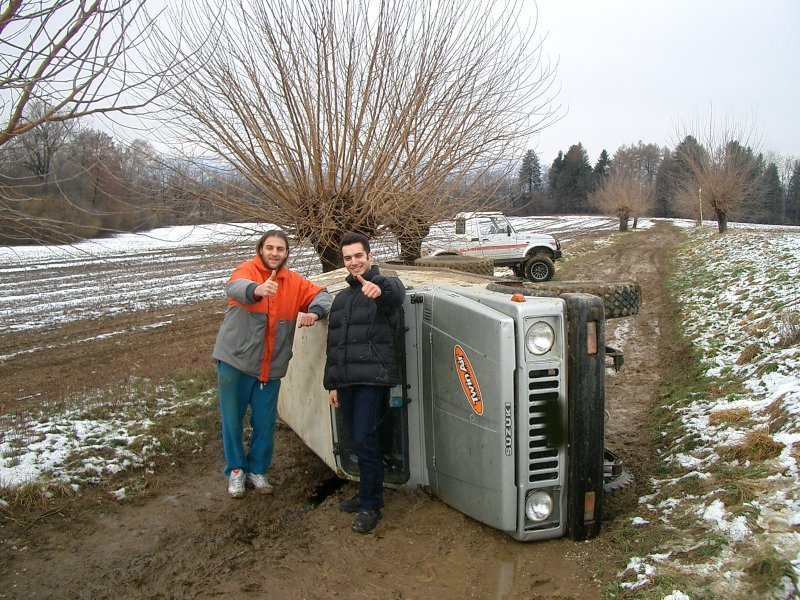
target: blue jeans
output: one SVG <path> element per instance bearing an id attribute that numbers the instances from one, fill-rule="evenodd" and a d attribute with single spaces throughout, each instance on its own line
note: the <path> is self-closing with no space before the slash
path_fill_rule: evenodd
<path id="1" fill-rule="evenodd" d="M 338 388 L 337 393 L 344 423 L 352 438 L 353 449 L 358 459 L 360 481 L 359 488 L 359 502 L 362 507 L 369 510 L 379 510 L 382 504 L 383 494 L 384 470 L 378 428 L 385 396 L 388 388 L 381 386 L 355 385 Z"/>
<path id="2" fill-rule="evenodd" d="M 217 360 L 217 376 L 222 427 L 223 448 L 226 462 L 224 472 L 227 477 L 233 469 L 239 469 L 256 474 L 266 474 L 272 460 L 277 413 L 277 404 L 280 380 L 272 380 L 261 383 L 257 378 L 243 373 L 224 362 Z M 250 422 L 252 430 L 248 453 L 245 455 L 243 444 L 243 422 L 249 405 L 250 409 Z"/>

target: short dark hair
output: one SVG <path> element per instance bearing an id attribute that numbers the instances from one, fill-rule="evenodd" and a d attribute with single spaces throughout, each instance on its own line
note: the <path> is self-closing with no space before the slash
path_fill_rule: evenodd
<path id="1" fill-rule="evenodd" d="M 359 233 L 349 233 L 340 241 L 339 246 L 340 251 L 346 246 L 358 243 L 362 244 L 365 252 L 369 254 L 371 252 L 369 239 L 366 235 Z"/>
<path id="2" fill-rule="evenodd" d="M 276 237 L 281 238 L 286 245 L 287 253 L 287 257 L 289 253 L 290 246 L 288 237 L 284 231 L 278 230 L 270 230 L 263 234 L 257 243 L 256 248 L 256 253 L 260 254 L 262 248 L 266 240 L 271 237 Z"/>

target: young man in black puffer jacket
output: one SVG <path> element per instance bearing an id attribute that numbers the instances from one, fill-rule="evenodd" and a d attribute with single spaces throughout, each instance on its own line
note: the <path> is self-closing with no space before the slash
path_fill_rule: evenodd
<path id="1" fill-rule="evenodd" d="M 341 511 L 358 513 L 352 525 L 353 532 L 367 533 L 373 530 L 381 518 L 384 474 L 380 442 L 377 429 L 389 388 L 401 383 L 401 369 L 398 342 L 398 331 L 402 324 L 400 309 L 405 298 L 405 289 L 399 278 L 383 276 L 372 263 L 373 259 L 368 238 L 361 234 L 349 234 L 340 243 L 345 268 L 350 272 L 345 281 L 350 285 L 336 295 L 330 312 L 324 385 L 329 392 L 329 405 L 341 410 L 344 422 L 352 437 L 354 451 L 357 457 L 360 477 L 359 494 L 340 503 Z"/>

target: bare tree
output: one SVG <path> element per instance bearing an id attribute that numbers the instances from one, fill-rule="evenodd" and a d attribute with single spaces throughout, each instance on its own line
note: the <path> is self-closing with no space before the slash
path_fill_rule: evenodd
<path id="1" fill-rule="evenodd" d="M 617 169 L 614 161 L 597 190 L 589 195 L 588 202 L 603 214 L 614 216 L 619 220 L 619 231 L 627 231 L 630 218 L 647 213 L 652 208 L 655 187 L 654 180 L 640 179 L 631 170 L 623 168 Z"/>
<path id="2" fill-rule="evenodd" d="M 637 145 L 622 146 L 615 152 L 611 164 L 611 169 L 621 175 L 615 185 L 621 185 L 621 179 L 631 179 L 631 192 L 635 192 L 637 184 L 640 191 L 636 193 L 637 200 L 630 205 L 631 211 L 629 215 L 633 220 L 633 229 L 637 226 L 638 217 L 653 209 L 655 201 L 655 185 L 660 165 L 666 151 L 655 144 L 645 144 L 640 140 Z"/>
<path id="3" fill-rule="evenodd" d="M 241 0 L 234 2 L 207 0 L 184 7 L 162 39 L 167 53 L 182 50 L 184 71 L 175 73 L 174 89 L 164 96 L 164 114 L 181 140 L 204 151 L 210 159 L 225 160 L 245 177 L 257 193 L 230 198 L 215 193 L 213 201 L 247 218 L 272 222 L 312 243 L 326 271 L 340 266 L 339 240 L 350 230 L 372 235 L 384 226 L 396 234 L 406 260 L 419 254 L 419 245 L 432 223 L 456 212 L 455 199 L 466 203 L 465 182 L 482 182 L 481 194 L 495 185 L 482 176 L 504 165 L 506 172 L 528 137 L 554 120 L 550 91 L 555 70 L 541 59 L 541 42 L 534 39 L 535 27 L 520 28 L 521 2 L 499 7 L 487 2 L 446 0 L 374 1 L 300 0 L 289 4 L 281 0 Z"/>
<path id="4" fill-rule="evenodd" d="M 42 139 L 49 143 L 68 127 L 56 127 L 85 116 L 140 109 L 161 91 L 162 74 L 137 68 L 136 54 L 148 41 L 154 20 L 145 11 L 145 0 L 53 0 L 47 3 L 36 0 L 11 0 L 4 4 L 0 17 L 0 159 L 4 159 L 10 142 L 23 140 L 41 150 Z M 37 239 L 43 231 L 50 234 L 59 227 L 59 222 L 33 218 L 25 205 L 41 199 L 23 196 L 12 181 L 0 179 L 0 229 L 17 231 L 20 240 Z M 31 167 L 42 177 L 46 177 L 52 152 L 28 154 L 38 161 Z M 167 69 L 173 62 L 165 57 L 162 63 Z"/>
<path id="5" fill-rule="evenodd" d="M 712 214 L 717 222 L 719 233 L 725 233 L 730 216 L 742 211 L 757 197 L 760 187 L 760 174 L 762 170 L 762 159 L 751 145 L 752 132 L 730 121 L 717 125 L 712 118 L 706 128 L 693 127 L 694 132 L 681 134 L 678 139 L 686 139 L 690 136 L 698 141 L 701 151 L 687 149 L 691 145 L 679 144 L 673 157 L 683 165 L 681 181 L 677 182 L 676 204 L 687 214 L 693 214 L 701 221 L 705 214 Z"/>

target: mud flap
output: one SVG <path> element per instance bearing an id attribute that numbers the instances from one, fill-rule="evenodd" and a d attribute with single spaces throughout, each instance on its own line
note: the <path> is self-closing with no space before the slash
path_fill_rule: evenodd
<path id="1" fill-rule="evenodd" d="M 568 500 L 566 515 L 567 536 L 575 540 L 583 540 L 599 535 L 601 523 L 603 488 L 605 363 L 605 322 L 603 300 L 594 295 L 565 293 L 560 296 L 567 304 L 568 324 L 568 468 L 567 472 Z M 593 343 L 589 343 L 592 329 L 596 330 L 596 338 Z"/>

